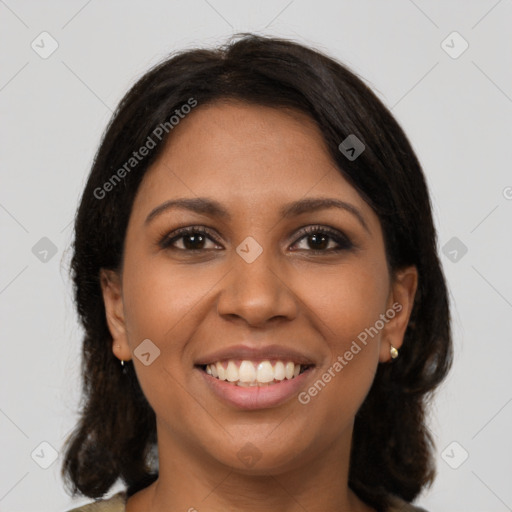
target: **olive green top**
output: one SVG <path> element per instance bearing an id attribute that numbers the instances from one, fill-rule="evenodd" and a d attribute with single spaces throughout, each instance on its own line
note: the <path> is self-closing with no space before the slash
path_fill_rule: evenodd
<path id="1" fill-rule="evenodd" d="M 127 500 L 127 496 L 126 491 L 121 491 L 109 498 L 110 499 L 99 500 L 86 505 L 81 506 L 68 511 L 66 512 L 125 512 L 125 504 Z M 393 497 L 392 501 L 392 505 L 385 510 L 380 512 L 428 512 L 424 509 L 413 505 L 404 501 L 397 497 Z"/>

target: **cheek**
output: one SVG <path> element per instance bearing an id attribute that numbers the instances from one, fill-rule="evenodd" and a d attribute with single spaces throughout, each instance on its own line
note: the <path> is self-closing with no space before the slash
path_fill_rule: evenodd
<path id="1" fill-rule="evenodd" d="M 373 326 L 385 309 L 389 289 L 389 285 L 385 267 L 379 264 L 371 265 L 362 260 L 350 265 L 339 265 L 325 272 L 316 274 L 314 279 L 303 289 L 302 296 L 305 302 L 314 313 L 319 322 L 319 327 L 334 351 L 344 351 L 357 336 L 366 329 Z"/>
<path id="2" fill-rule="evenodd" d="M 152 261 L 145 257 L 134 256 L 126 259 L 123 286 L 126 320 L 135 331 L 147 330 L 144 335 L 151 334 L 159 339 L 179 321 L 185 318 L 214 285 L 216 280 L 207 270 L 191 267 L 166 264 L 165 259 L 159 258 Z M 139 263 L 144 261 L 143 266 Z"/>
<path id="3" fill-rule="evenodd" d="M 302 396 L 301 403 L 315 411 L 315 414 L 329 424 L 337 425 L 339 421 L 353 417 L 363 401 L 373 381 L 379 358 L 379 341 L 380 333 L 372 329 L 385 309 L 389 285 L 386 267 L 378 264 L 370 265 L 361 261 L 349 266 L 340 266 L 315 280 L 316 286 L 309 291 L 308 306 L 317 314 L 318 326 L 329 346 L 330 358 L 324 362 L 317 372 L 316 378 Z"/>
<path id="4" fill-rule="evenodd" d="M 164 417 L 171 411 L 179 417 L 187 413 L 188 396 L 183 390 L 183 384 L 188 368 L 183 363 L 183 353 L 187 343 L 200 321 L 199 315 L 205 315 L 201 307 L 202 301 L 218 280 L 213 278 L 210 272 L 194 270 L 190 268 L 176 266 L 172 268 L 165 259 L 157 258 L 153 261 L 146 256 L 134 252 L 126 255 L 123 279 L 123 289 L 127 335 L 138 380 L 145 396 L 157 415 Z M 158 355 L 151 364 L 146 366 L 137 356 L 137 349 L 140 343 L 148 338 L 159 350 Z"/>

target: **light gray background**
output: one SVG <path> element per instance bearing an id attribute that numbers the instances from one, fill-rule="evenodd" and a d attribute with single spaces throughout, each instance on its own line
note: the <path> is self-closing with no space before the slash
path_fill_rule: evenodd
<path id="1" fill-rule="evenodd" d="M 45 470 L 39 465 L 51 462 L 51 450 L 44 441 L 60 452 L 64 438 L 74 425 L 80 392 L 78 376 L 81 335 L 75 316 L 67 273 L 74 211 L 102 133 L 114 107 L 134 80 L 172 50 L 224 42 L 231 33 L 248 30 L 292 38 L 313 45 L 346 63 L 369 83 L 403 126 L 420 158 L 430 185 L 442 259 L 451 292 L 456 359 L 454 369 L 435 400 L 431 423 L 437 444 L 438 477 L 433 487 L 416 502 L 433 512 L 498 512 L 512 510 L 512 389 L 510 320 L 512 315 L 512 229 L 511 117 L 512 113 L 512 0 L 432 1 L 415 0 L 373 1 L 295 0 L 259 1 L 212 0 L 172 1 L 0 1 L 0 52 L 1 158 L 0 219 L 1 228 L 0 303 L 1 318 L 0 397 L 0 512 L 62 511 L 90 500 L 72 500 L 65 494 L 60 477 L 61 455 Z M 50 40 L 40 41 L 42 32 L 47 30 L 60 46 L 45 60 L 31 48 L 32 41 L 48 49 Z M 45 236 L 58 248 L 53 257 L 32 253 L 33 246 Z M 461 252 L 444 255 L 441 248 L 455 236 L 468 248 L 464 256 Z M 455 36 L 445 39 L 456 30 L 470 46 L 459 58 L 450 57 L 464 44 Z M 123 488 L 118 482 L 110 494 Z"/>

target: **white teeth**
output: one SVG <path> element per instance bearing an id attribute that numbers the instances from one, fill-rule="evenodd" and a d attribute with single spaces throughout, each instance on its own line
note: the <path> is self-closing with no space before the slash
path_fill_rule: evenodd
<path id="1" fill-rule="evenodd" d="M 241 364 L 239 370 L 239 380 L 244 383 L 249 383 L 255 380 L 257 374 L 253 364 L 249 361 L 244 360 Z"/>
<path id="2" fill-rule="evenodd" d="M 233 361 L 229 361 L 228 364 L 225 375 L 226 375 L 226 379 L 230 382 L 234 382 L 239 380 L 239 374 L 238 369 L 236 365 Z"/>
<path id="3" fill-rule="evenodd" d="M 278 381 L 289 380 L 298 376 L 303 368 L 300 364 L 295 364 L 291 361 L 275 361 L 274 367 L 269 360 L 262 361 L 258 363 L 254 363 L 249 360 L 243 360 L 238 367 L 234 360 L 228 360 L 226 369 L 223 362 L 218 362 L 206 365 L 206 373 L 218 379 L 234 383 L 242 387 L 262 386 L 273 385 Z"/>
<path id="4" fill-rule="evenodd" d="M 294 369 L 295 365 L 294 366 L 293 362 L 287 362 L 286 366 L 285 367 L 285 376 L 288 380 L 289 379 L 293 378 L 294 373 Z"/>
<path id="5" fill-rule="evenodd" d="M 218 377 L 221 380 L 226 380 L 225 370 L 222 364 L 223 363 L 217 362 L 215 366 L 216 366 Z M 214 365 L 210 365 L 208 366 L 212 366 Z"/>
<path id="6" fill-rule="evenodd" d="M 258 364 L 257 375 L 256 380 L 261 383 L 265 383 L 270 382 L 274 380 L 274 371 L 270 362 L 268 361 L 263 361 Z M 300 365 L 299 368 L 300 371 Z"/>
<path id="7" fill-rule="evenodd" d="M 285 369 L 284 365 L 282 361 L 277 361 L 274 368 L 274 378 L 279 381 L 285 379 Z"/>

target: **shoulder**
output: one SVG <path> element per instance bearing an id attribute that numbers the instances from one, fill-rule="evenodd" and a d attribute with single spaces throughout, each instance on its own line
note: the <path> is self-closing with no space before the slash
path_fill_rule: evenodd
<path id="1" fill-rule="evenodd" d="M 101 499 L 68 511 L 66 512 L 125 512 L 125 506 L 127 499 L 126 491 L 121 491 L 107 499 Z"/>
<path id="2" fill-rule="evenodd" d="M 389 499 L 389 505 L 384 512 L 427 512 L 426 510 L 420 507 L 411 504 L 403 500 L 397 496 L 391 496 Z"/>

